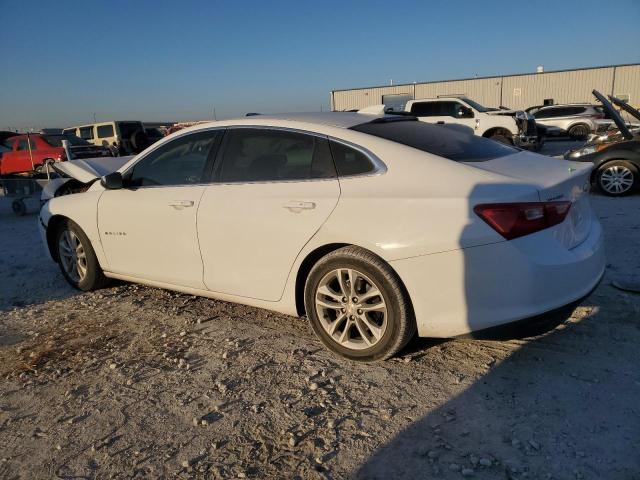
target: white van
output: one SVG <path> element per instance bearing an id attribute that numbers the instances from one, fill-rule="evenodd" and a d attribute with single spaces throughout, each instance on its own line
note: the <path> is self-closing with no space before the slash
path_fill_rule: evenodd
<path id="1" fill-rule="evenodd" d="M 149 139 L 145 131 L 142 121 L 110 121 L 65 128 L 62 133 L 69 133 L 77 136 L 93 144 L 106 147 L 110 149 L 114 155 L 126 155 L 135 154 L 140 152 L 150 145 Z"/>

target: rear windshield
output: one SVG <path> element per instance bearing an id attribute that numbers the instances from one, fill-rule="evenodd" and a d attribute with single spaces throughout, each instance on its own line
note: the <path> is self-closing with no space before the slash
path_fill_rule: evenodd
<path id="1" fill-rule="evenodd" d="M 520 150 L 498 142 L 474 135 L 469 127 L 469 133 L 446 125 L 436 125 L 414 120 L 405 120 L 403 121 L 381 122 L 367 123 L 351 127 L 351 129 L 389 140 L 458 162 L 482 162 L 516 153 Z"/>
<path id="2" fill-rule="evenodd" d="M 50 145 L 56 147 L 62 147 L 62 140 L 68 140 L 71 146 L 91 145 L 89 142 L 73 135 L 67 134 L 63 134 L 61 135 L 42 135 L 42 138 Z"/>

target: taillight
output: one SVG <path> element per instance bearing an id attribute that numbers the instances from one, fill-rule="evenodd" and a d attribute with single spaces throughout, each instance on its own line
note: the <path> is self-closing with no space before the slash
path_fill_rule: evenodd
<path id="1" fill-rule="evenodd" d="M 571 206 L 571 202 L 531 202 L 525 203 L 480 204 L 474 207 L 474 212 L 507 240 L 513 239 L 545 229 L 563 222 Z"/>

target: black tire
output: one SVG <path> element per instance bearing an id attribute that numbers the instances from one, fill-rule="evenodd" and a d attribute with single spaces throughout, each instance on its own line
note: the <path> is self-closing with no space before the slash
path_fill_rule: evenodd
<path id="1" fill-rule="evenodd" d="M 605 195 L 613 197 L 622 197 L 630 194 L 638 187 L 640 180 L 640 176 L 637 168 L 630 162 L 623 160 L 614 160 L 601 165 L 598 169 L 595 176 L 595 180 L 600 191 Z M 631 183 L 629 187 L 625 190 L 617 191 L 611 186 L 609 186 L 606 180 L 606 174 L 617 167 L 620 172 L 625 170 L 629 172 Z M 625 178 L 629 177 L 625 172 Z"/>
<path id="2" fill-rule="evenodd" d="M 408 294 L 397 275 L 385 261 L 371 252 L 355 246 L 347 246 L 328 254 L 316 263 L 310 272 L 306 281 L 304 298 L 306 312 L 315 333 L 329 350 L 347 359 L 364 362 L 370 362 L 387 359 L 393 356 L 409 342 L 416 332 L 416 322 Z M 320 321 L 315 299 L 317 290 L 322 279 L 336 269 L 354 269 L 370 278 L 380 291 L 387 307 L 386 328 L 378 341 L 369 348 L 355 349 L 345 347 L 332 338 Z"/>
<path id="3" fill-rule="evenodd" d="M 589 126 L 585 124 L 575 124 L 568 130 L 568 134 L 571 139 L 578 140 L 584 140 L 588 137 L 591 132 L 591 130 Z"/>
<path id="4" fill-rule="evenodd" d="M 148 137 L 144 131 L 140 130 L 135 130 L 132 134 L 130 138 L 130 142 L 135 152 L 135 153 L 139 153 L 146 149 L 150 144 Z"/>
<path id="5" fill-rule="evenodd" d="M 12 210 L 15 215 L 19 216 L 23 216 L 25 215 L 27 210 L 24 201 L 21 199 L 17 199 L 12 201 Z"/>
<path id="6" fill-rule="evenodd" d="M 511 138 L 505 135 L 500 134 L 496 134 L 489 137 L 492 140 L 508 145 L 513 145 L 513 142 Z"/>
<path id="7" fill-rule="evenodd" d="M 63 275 L 69 284 L 75 288 L 84 291 L 90 291 L 102 288 L 109 283 L 109 279 L 105 277 L 103 271 L 100 266 L 90 241 L 84 232 L 76 223 L 68 219 L 60 223 L 57 227 L 54 236 L 54 245 L 59 266 Z M 86 261 L 86 274 L 79 281 L 71 277 L 64 267 L 61 252 L 60 242 L 62 235 L 68 230 L 73 232 L 80 241 L 84 250 Z"/>

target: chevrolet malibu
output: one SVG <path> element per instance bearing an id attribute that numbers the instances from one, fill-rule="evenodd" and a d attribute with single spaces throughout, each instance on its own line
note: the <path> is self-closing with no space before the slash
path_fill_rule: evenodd
<path id="1" fill-rule="evenodd" d="M 392 357 L 416 334 L 431 337 L 451 337 L 551 312 L 586 297 L 598 283 L 604 271 L 602 231 L 587 198 L 591 166 L 548 158 L 442 125 L 425 124 L 412 117 L 365 111 L 357 113 L 340 112 L 262 116 L 202 124 L 173 134 L 134 157 L 55 164 L 62 177 L 48 184 L 40 217 L 44 242 L 68 282 L 79 290 L 93 290 L 117 279 L 308 317 L 316 336 L 332 351 L 351 360 L 372 361 Z"/>

